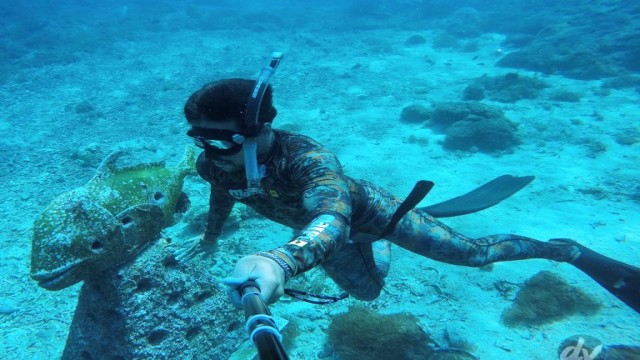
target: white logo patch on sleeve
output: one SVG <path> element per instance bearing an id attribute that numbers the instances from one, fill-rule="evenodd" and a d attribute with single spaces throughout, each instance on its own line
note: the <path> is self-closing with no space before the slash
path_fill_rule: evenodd
<path id="1" fill-rule="evenodd" d="M 326 214 L 318 217 L 302 231 L 303 232 L 288 244 L 293 245 L 300 247 L 304 247 L 308 242 L 312 240 L 319 235 L 335 220 L 335 216 Z"/>

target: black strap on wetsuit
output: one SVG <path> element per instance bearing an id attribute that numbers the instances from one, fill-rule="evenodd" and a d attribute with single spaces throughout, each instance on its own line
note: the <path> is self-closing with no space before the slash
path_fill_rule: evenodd
<path id="1" fill-rule="evenodd" d="M 394 231 L 397 224 L 404 216 L 426 197 L 426 196 L 434 186 L 434 182 L 425 180 L 419 180 L 410 193 L 395 211 L 391 219 L 381 234 L 374 241 L 381 240 Z M 371 267 L 368 261 L 363 260 L 372 279 L 377 282 L 382 289 L 383 284 L 378 281 L 375 274 L 376 270 Z M 365 255 L 362 253 L 362 249 L 358 247 L 361 258 L 365 259 Z"/>
<path id="2" fill-rule="evenodd" d="M 286 294 L 298 300 L 299 300 L 314 304 L 323 305 L 331 304 L 344 299 L 348 297 L 348 293 L 344 292 L 337 296 L 334 296 L 322 294 L 316 294 L 295 289 L 285 288 L 284 290 L 285 294 Z"/>
<path id="3" fill-rule="evenodd" d="M 412 209 L 423 200 L 433 187 L 435 183 L 431 181 L 421 180 L 416 183 L 416 184 L 408 196 L 400 205 L 393 215 L 383 232 L 379 236 L 378 240 L 382 239 L 393 232 L 398 222 Z"/>

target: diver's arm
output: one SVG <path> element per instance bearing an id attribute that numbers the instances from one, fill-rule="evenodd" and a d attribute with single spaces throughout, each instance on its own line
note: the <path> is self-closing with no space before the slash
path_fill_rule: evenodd
<path id="1" fill-rule="evenodd" d="M 303 188 L 303 207 L 310 220 L 304 228 L 288 243 L 278 248 L 265 253 L 256 254 L 273 259 L 285 270 L 286 279 L 308 270 L 316 266 L 345 244 L 349 237 L 351 212 L 351 197 L 348 184 L 342 172 L 342 167 L 333 154 L 327 151 L 319 153 L 316 151 L 303 158 L 293 178 Z"/>
<path id="2" fill-rule="evenodd" d="M 208 160 L 203 152 L 199 156 L 196 162 L 196 169 L 201 178 L 208 182 L 211 187 L 209 201 L 209 208 L 206 227 L 205 231 L 200 240 L 206 243 L 215 243 L 221 233 L 222 228 L 232 209 L 235 203 L 235 199 L 230 196 L 225 190 L 217 186 L 215 179 L 213 164 Z"/>
<path id="3" fill-rule="evenodd" d="M 220 189 L 216 188 L 212 183 L 209 201 L 209 208 L 206 228 L 202 238 L 202 242 L 216 242 L 221 233 L 223 225 L 229 216 L 236 201 L 231 196 Z"/>
<path id="4" fill-rule="evenodd" d="M 290 277 L 294 276 L 311 269 L 323 261 L 339 248 L 343 246 L 349 236 L 349 223 L 346 217 L 339 213 L 326 211 L 319 214 L 297 235 L 289 242 L 283 246 L 269 252 L 281 257 L 291 269 L 284 267 L 285 272 L 291 271 Z"/>

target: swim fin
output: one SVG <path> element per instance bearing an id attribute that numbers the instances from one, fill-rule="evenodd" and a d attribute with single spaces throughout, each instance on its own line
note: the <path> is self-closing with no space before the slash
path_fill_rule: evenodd
<path id="1" fill-rule="evenodd" d="M 570 263 L 578 268 L 596 281 L 608 291 L 639 313 L 640 313 L 640 268 L 629 265 L 602 255 L 570 239 L 551 239 L 551 241 L 556 241 L 568 243 L 578 247 L 580 255 Z"/>
<path id="2" fill-rule="evenodd" d="M 511 175 L 503 175 L 465 194 L 430 206 L 418 208 L 437 218 L 458 216 L 476 212 L 495 205 L 514 194 L 527 185 L 536 177 L 532 176 L 516 177 Z"/>

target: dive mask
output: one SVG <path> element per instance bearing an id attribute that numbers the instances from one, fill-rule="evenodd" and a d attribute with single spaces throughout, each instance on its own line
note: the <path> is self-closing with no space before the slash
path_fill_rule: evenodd
<path id="1" fill-rule="evenodd" d="M 239 153 L 245 140 L 244 136 L 233 131 L 196 127 L 192 127 L 187 133 L 187 135 L 193 138 L 195 145 L 205 150 L 207 157 L 220 156 L 230 156 Z"/>
<path id="2" fill-rule="evenodd" d="M 262 101 L 267 88 L 270 77 L 274 74 L 283 56 L 281 52 L 273 52 L 269 63 L 263 67 L 247 102 L 245 114 L 240 133 L 228 130 L 213 129 L 198 127 L 192 127 L 186 134 L 193 138 L 196 146 L 204 149 L 206 158 L 214 158 L 220 156 L 229 156 L 237 154 L 244 149 L 243 154 L 247 184 L 247 191 L 257 193 L 261 192 L 260 181 L 264 174 L 264 165 L 258 165 L 257 154 L 257 138 L 263 126 L 259 121 L 259 114 Z"/>

